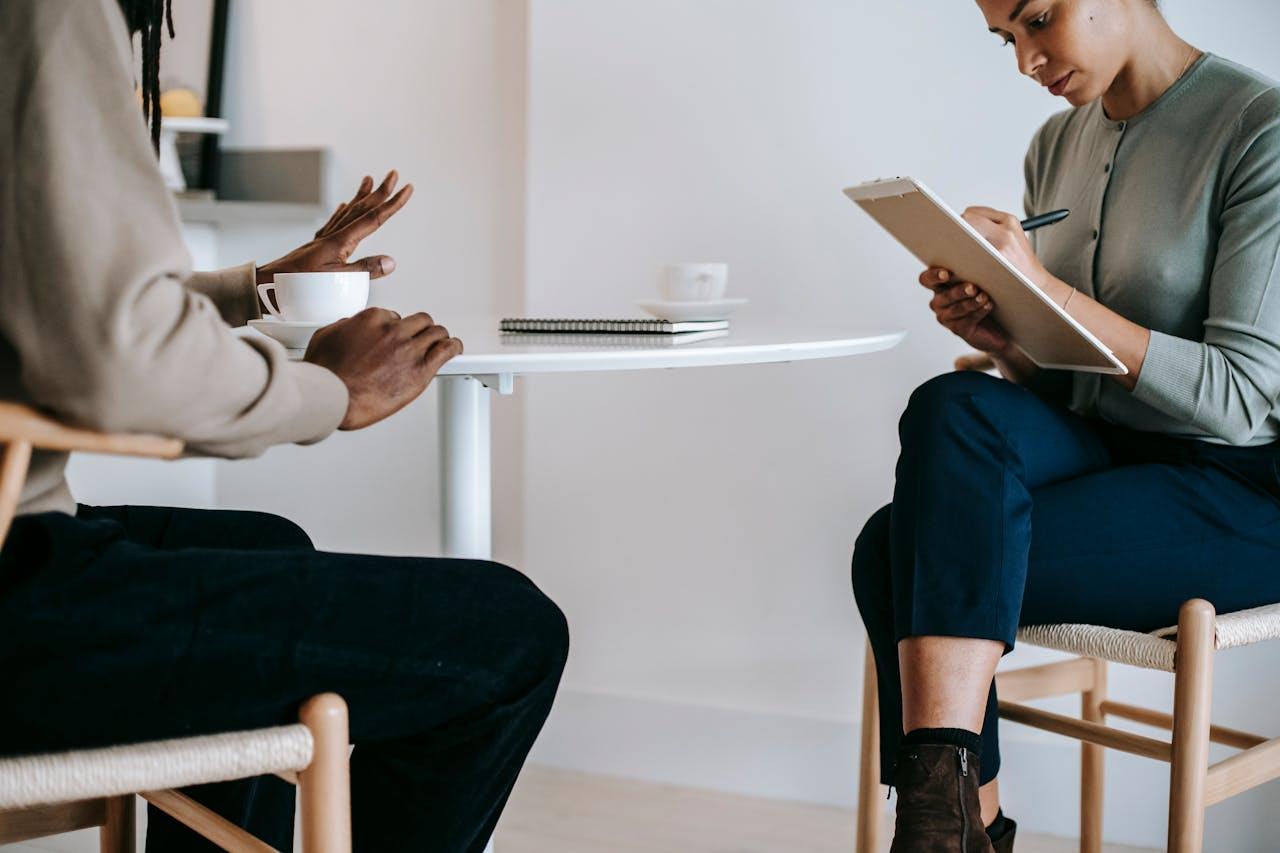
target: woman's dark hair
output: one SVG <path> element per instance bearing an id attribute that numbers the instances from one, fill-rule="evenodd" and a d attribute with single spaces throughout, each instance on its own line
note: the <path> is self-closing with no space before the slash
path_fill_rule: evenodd
<path id="1" fill-rule="evenodd" d="M 141 33 L 142 71 L 141 89 L 144 115 L 149 123 L 153 146 L 158 154 L 161 122 L 159 76 L 159 59 L 161 43 L 162 26 L 166 25 L 171 40 L 174 36 L 171 0 L 118 0 L 131 34 Z"/>

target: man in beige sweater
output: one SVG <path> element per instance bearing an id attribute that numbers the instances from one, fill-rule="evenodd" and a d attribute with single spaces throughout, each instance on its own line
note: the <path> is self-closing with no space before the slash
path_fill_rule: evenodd
<path id="1" fill-rule="evenodd" d="M 357 850 L 481 850 L 551 705 L 567 653 L 567 631 L 561 611 L 517 571 L 492 563 L 329 554 L 315 551 L 305 533 L 288 521 L 263 514 L 76 505 L 65 485 L 63 454 L 43 454 L 34 460 L 15 523 L 0 553 L 0 666 L 7 684 L 0 710 L 0 754 L 29 753 L 266 726 L 294 719 L 299 701 L 324 690 L 344 695 L 351 710 L 353 823 Z M 260 315 L 254 280 L 274 272 L 360 265 L 377 275 L 390 269 L 389 257 L 349 261 L 358 243 L 404 205 L 412 188 L 393 194 L 395 174 L 375 190 L 368 180 L 308 245 L 267 266 L 194 274 L 134 96 L 129 34 L 159 28 L 164 4 L 129 0 L 7 0 L 0 21 L 0 111 L 10 130 L 0 136 L 0 399 L 26 402 L 76 425 L 103 430 L 159 433 L 183 439 L 191 453 L 245 458 L 278 443 L 319 441 L 336 428 L 358 429 L 379 421 L 415 399 L 462 345 L 429 317 L 372 309 L 318 331 L 303 361 L 294 362 L 271 340 L 235 337 L 228 328 Z M 293 790 L 280 780 L 266 778 L 199 788 L 193 795 L 280 849 L 291 849 Z M 152 811 L 148 850 L 212 849 L 183 828 Z"/>

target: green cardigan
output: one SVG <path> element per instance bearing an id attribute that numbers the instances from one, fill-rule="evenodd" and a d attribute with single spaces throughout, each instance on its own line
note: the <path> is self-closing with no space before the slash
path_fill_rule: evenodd
<path id="1" fill-rule="evenodd" d="M 1034 249 L 1049 271 L 1128 319 L 1151 330 L 1151 339 L 1136 387 L 1131 393 L 1105 377 L 1077 372 L 1072 378 L 1072 409 L 1135 429 L 1238 445 L 1267 444 L 1280 436 L 1280 90 L 1275 82 L 1236 64 L 1207 53 L 1141 114 L 1125 121 L 1110 121 L 1099 101 L 1052 116 L 1035 135 L 1025 160 L 1027 213 L 1069 208 L 1072 215 L 1062 223 L 1031 233 Z"/>

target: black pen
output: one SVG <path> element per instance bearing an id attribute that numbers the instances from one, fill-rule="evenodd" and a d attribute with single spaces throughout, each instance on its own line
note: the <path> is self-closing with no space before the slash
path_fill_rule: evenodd
<path id="1" fill-rule="evenodd" d="M 1056 223 L 1066 218 L 1069 214 L 1069 210 L 1065 209 L 1060 209 L 1033 216 L 1020 222 L 1023 231 L 1029 231 L 1047 225 Z"/>

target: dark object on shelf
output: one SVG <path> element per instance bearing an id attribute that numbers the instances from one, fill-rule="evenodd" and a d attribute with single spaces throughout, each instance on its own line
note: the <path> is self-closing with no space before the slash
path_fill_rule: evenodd
<path id="1" fill-rule="evenodd" d="M 223 83 L 226 37 L 230 0 L 214 0 L 212 30 L 210 42 L 205 113 L 209 117 L 222 117 L 222 105 Z M 204 135 L 201 141 L 200 171 L 195 187 L 218 191 L 220 174 L 220 144 L 218 135 Z"/>
<path id="2" fill-rule="evenodd" d="M 222 118 L 223 107 L 225 53 L 230 0 L 182 0 L 173 6 L 175 37 L 162 43 L 160 62 L 161 104 L 175 111 L 166 113 L 166 120 L 191 117 Z M 175 141 L 178 160 L 187 188 L 217 190 L 220 171 L 219 141 L 216 134 L 179 132 Z M 190 93 L 180 99 L 181 106 L 164 104 L 169 95 L 182 95 L 181 89 Z"/>

